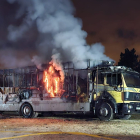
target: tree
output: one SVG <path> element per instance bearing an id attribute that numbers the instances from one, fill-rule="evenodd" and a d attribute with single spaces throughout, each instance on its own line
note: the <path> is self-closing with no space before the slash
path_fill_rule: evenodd
<path id="1" fill-rule="evenodd" d="M 118 65 L 129 67 L 133 69 L 133 70 L 140 71 L 140 65 L 138 59 L 138 55 L 136 55 L 136 50 L 134 48 L 131 50 L 130 51 L 127 47 L 125 50 L 125 53 L 122 53 L 121 51 L 120 57 L 120 61 L 119 59 Z"/>

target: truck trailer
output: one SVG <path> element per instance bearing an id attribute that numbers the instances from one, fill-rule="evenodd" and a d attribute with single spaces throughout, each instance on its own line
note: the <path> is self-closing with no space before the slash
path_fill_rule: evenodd
<path id="1" fill-rule="evenodd" d="M 79 69 L 71 62 L 63 63 L 62 62 L 61 69 L 57 68 L 56 66 L 51 63 L 43 64 L 41 69 L 39 69 L 35 66 L 30 66 L 21 68 L 11 69 L 0 69 L 0 113 L 12 111 L 17 113 L 25 118 L 29 118 L 36 117 L 40 113 L 53 112 L 58 112 L 62 113 L 66 112 L 85 113 L 90 113 L 96 115 L 99 119 L 104 121 L 108 121 L 114 118 L 125 119 L 129 119 L 131 116 L 131 114 L 140 113 L 140 74 L 130 68 L 123 66 L 114 66 L 114 62 L 104 61 L 97 64 L 93 61 L 87 59 L 87 67 Z"/>

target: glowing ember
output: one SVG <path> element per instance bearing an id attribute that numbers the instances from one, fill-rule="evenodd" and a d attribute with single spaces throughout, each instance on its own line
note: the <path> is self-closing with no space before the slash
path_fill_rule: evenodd
<path id="1" fill-rule="evenodd" d="M 46 69 L 44 72 L 43 81 L 45 83 L 45 87 L 47 91 L 47 93 L 49 93 L 51 97 L 59 96 L 61 94 L 60 91 L 61 93 L 60 89 L 62 81 L 61 77 L 60 72 L 59 70 L 55 70 L 57 69 L 52 65 L 50 65 L 47 71 Z"/>

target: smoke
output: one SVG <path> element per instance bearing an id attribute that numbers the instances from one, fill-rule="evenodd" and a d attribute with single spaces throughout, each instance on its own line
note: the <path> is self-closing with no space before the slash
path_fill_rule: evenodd
<path id="1" fill-rule="evenodd" d="M 34 57 L 33 55 L 32 61 L 37 67 L 38 69 L 42 69 L 42 61 L 40 57 L 35 55 Z"/>
<path id="2" fill-rule="evenodd" d="M 39 53 L 39 56 L 37 56 L 33 57 L 32 62 L 33 62 L 38 65 L 40 62 L 44 62 L 45 60 L 49 60 L 53 59 L 61 61 L 72 61 L 75 65 L 76 67 L 81 68 L 86 66 L 86 63 L 82 62 L 82 60 L 92 59 L 95 60 L 112 60 L 104 54 L 105 50 L 103 45 L 99 43 L 94 44 L 90 46 L 86 43 L 87 32 L 86 34 L 86 32 L 82 30 L 82 21 L 79 19 L 74 17 L 73 13 L 74 15 L 75 10 L 70 0 L 16 0 L 7 0 L 9 3 L 13 4 L 14 2 L 18 3 L 20 7 L 19 8 L 16 15 L 15 14 L 15 18 L 22 18 L 23 15 L 26 15 L 23 21 L 20 26 L 16 26 L 10 25 L 8 28 L 9 33 L 7 38 L 11 41 L 15 42 L 24 36 L 25 33 L 35 24 L 39 34 L 38 39 L 35 43 Z M 81 61 L 78 64 L 77 61 Z"/>
<path id="3" fill-rule="evenodd" d="M 6 67 L 7 69 L 8 67 L 11 68 L 24 67 L 25 66 L 32 65 L 32 63 L 30 57 L 28 55 L 23 57 L 24 58 L 19 58 L 19 56 L 17 56 L 16 52 L 10 49 L 4 49 L 6 50 L 1 50 L 0 53 L 1 63 L 0 61 L 1 65 L 2 65 Z"/>

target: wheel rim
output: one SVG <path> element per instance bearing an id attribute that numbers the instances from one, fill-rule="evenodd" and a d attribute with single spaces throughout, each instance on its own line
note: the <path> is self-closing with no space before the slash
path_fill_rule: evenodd
<path id="1" fill-rule="evenodd" d="M 108 109 L 106 108 L 101 108 L 100 111 L 100 115 L 105 116 L 109 115 L 108 114 Z"/>
<path id="2" fill-rule="evenodd" d="M 99 105 L 97 105 L 98 109 L 97 107 L 97 115 L 99 119 L 104 121 L 108 121 L 112 119 L 113 119 L 113 110 L 109 103 L 103 102 L 105 103 L 103 103 Z"/>
<path id="3" fill-rule="evenodd" d="M 23 111 L 24 115 L 30 115 L 31 110 L 30 107 L 26 106 L 25 106 Z"/>

